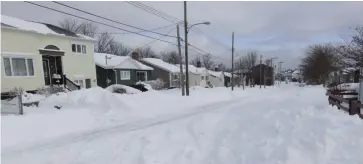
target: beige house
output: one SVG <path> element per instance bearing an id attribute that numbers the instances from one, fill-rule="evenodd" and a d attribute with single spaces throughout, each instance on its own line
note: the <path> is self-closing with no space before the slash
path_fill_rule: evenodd
<path id="1" fill-rule="evenodd" d="M 97 86 L 96 78 L 95 63 L 93 58 L 94 42 L 96 41 L 91 38 L 73 33 L 53 25 L 33 22 L 2 15 L 1 18 L 1 64 L 1 93 L 8 92 L 17 86 L 27 91 L 33 91 L 45 86 L 58 85 L 64 86 L 70 90 L 81 88 L 87 88 Z"/>

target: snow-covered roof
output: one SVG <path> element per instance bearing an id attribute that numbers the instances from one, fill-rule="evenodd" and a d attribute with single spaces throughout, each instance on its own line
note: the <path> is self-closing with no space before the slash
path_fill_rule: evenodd
<path id="1" fill-rule="evenodd" d="M 2 27 L 14 28 L 27 31 L 30 31 L 46 35 L 48 34 L 55 35 L 63 36 L 67 36 L 84 39 L 86 40 L 90 40 L 94 41 L 95 39 L 90 37 L 79 34 L 76 34 L 72 32 L 53 25 L 49 24 L 35 22 L 23 20 L 18 18 L 8 16 L 4 15 L 1 15 L 1 21 Z"/>
<path id="2" fill-rule="evenodd" d="M 196 68 L 195 66 L 190 64 L 189 66 L 188 64 L 188 68 L 189 72 L 196 74 L 199 74 L 197 70 L 197 66 Z M 185 64 L 182 64 L 183 71 L 185 71 Z M 180 67 L 179 64 L 177 64 L 175 65 L 179 68 Z"/>
<path id="3" fill-rule="evenodd" d="M 221 71 L 219 72 L 208 70 L 209 74 L 210 74 L 216 77 L 221 77 L 223 75 L 223 71 L 222 73 Z"/>
<path id="4" fill-rule="evenodd" d="M 180 72 L 180 68 L 174 65 L 163 61 L 163 60 L 155 58 L 145 58 L 141 60 L 143 61 L 150 64 L 160 68 L 169 72 L 175 73 L 179 73 Z"/>
<path id="5" fill-rule="evenodd" d="M 229 72 L 223 72 L 225 76 L 230 77 L 232 77 L 232 74 Z"/>
<path id="6" fill-rule="evenodd" d="M 94 58 L 96 65 L 108 69 L 128 69 L 147 70 L 152 70 L 154 69 L 141 63 L 135 60 L 128 56 L 118 56 L 110 54 L 102 53 L 94 53 Z M 107 65 L 106 62 L 106 56 L 107 58 Z"/>

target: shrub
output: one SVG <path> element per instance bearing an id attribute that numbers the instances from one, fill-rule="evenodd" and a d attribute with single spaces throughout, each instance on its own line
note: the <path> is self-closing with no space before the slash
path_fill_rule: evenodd
<path id="1" fill-rule="evenodd" d="M 65 89 L 63 87 L 57 86 L 49 86 L 51 87 L 46 87 L 38 88 L 36 94 L 44 95 L 49 96 L 53 94 L 56 94 L 61 92 L 65 92 Z"/>

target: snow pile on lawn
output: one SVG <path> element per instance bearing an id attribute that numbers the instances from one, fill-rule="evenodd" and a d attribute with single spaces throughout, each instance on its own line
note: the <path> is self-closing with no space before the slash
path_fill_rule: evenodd
<path id="1" fill-rule="evenodd" d="M 112 93 L 118 93 L 133 94 L 141 93 L 142 91 L 136 89 L 125 85 L 118 84 L 114 84 L 114 85 L 109 86 L 105 89 L 108 91 Z"/>
<path id="2" fill-rule="evenodd" d="M 23 103 L 27 103 L 38 102 L 46 98 L 46 96 L 45 95 L 35 94 L 24 92 L 23 91 L 22 97 L 22 101 Z M 17 97 L 13 99 L 18 99 Z"/>
<path id="3" fill-rule="evenodd" d="M 292 84 L 284 86 L 282 83 L 280 87 L 268 87 L 267 89 L 251 88 L 243 90 L 237 87 L 233 93 L 228 88 L 217 87 L 212 89 L 198 88 L 191 90 L 191 97 L 181 97 L 178 88 L 161 92 L 145 92 L 145 94 L 125 95 L 116 96 L 128 103 L 138 103 L 134 106 L 138 113 L 153 113 L 161 107 L 166 112 L 178 109 L 174 113 L 131 122 L 126 124 L 115 124 L 111 126 L 98 127 L 94 130 L 72 134 L 44 142 L 42 135 L 52 135 L 48 133 L 58 133 L 57 128 L 63 131 L 74 128 L 79 130 L 77 123 L 82 124 L 88 120 L 87 114 L 77 113 L 83 121 L 75 121 L 76 116 L 72 116 L 72 122 L 67 119 L 64 128 L 61 123 L 59 127 L 50 129 L 41 124 L 37 126 L 26 126 L 30 129 L 17 130 L 27 125 L 15 121 L 3 120 L 6 124 L 11 123 L 11 127 L 20 133 L 12 132 L 9 124 L 2 133 L 5 139 L 1 142 L 7 145 L 2 151 L 2 163 L 58 163 L 61 158 L 62 163 L 85 163 L 89 164 L 110 163 L 142 163 L 146 164 L 159 163 L 165 164 L 176 163 L 194 163 L 198 164 L 209 163 L 264 164 L 328 164 L 333 163 L 346 164 L 359 164 L 363 163 L 362 155 L 363 151 L 363 121 L 340 111 L 328 104 L 324 88 L 320 86 L 297 87 Z M 25 141 L 37 134 L 40 133 L 39 143 L 30 144 Z M 52 122 L 49 117 L 39 117 L 37 121 L 45 119 Z M 9 147 L 9 142 L 17 145 Z M 18 117 L 20 122 L 25 118 Z M 90 126 L 98 126 L 91 122 Z"/>
<path id="4" fill-rule="evenodd" d="M 61 107 L 61 109 L 74 109 L 81 108 L 98 109 L 102 109 L 106 110 L 111 109 L 127 109 L 127 107 L 112 93 L 106 90 L 99 87 L 96 87 L 88 89 L 74 91 L 67 93 L 59 93 L 51 96 L 47 98 L 39 103 L 39 107 L 42 108 L 54 109 L 55 106 Z"/>
<path id="5" fill-rule="evenodd" d="M 142 85 L 149 91 L 153 90 L 153 88 L 150 83 L 154 82 L 152 81 L 146 82 L 142 82 L 140 81 L 135 84 L 139 85 Z"/>

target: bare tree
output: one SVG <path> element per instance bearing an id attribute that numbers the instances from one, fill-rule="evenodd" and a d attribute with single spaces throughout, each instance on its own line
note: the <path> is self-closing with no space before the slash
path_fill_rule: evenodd
<path id="1" fill-rule="evenodd" d="M 98 30 L 98 26 L 94 24 L 91 22 L 79 22 L 75 19 L 65 19 L 59 22 L 60 27 L 64 28 L 64 29 L 68 30 L 77 34 L 80 34 L 85 35 L 91 37 L 95 37 L 96 34 Z"/>
<path id="2" fill-rule="evenodd" d="M 347 41 L 346 40 L 346 45 L 341 45 L 337 46 L 337 49 L 343 60 L 341 60 L 341 64 L 346 67 L 352 67 L 358 69 L 363 67 L 363 27 L 355 28 L 356 34 L 352 36 L 351 40 Z"/>
<path id="3" fill-rule="evenodd" d="M 217 67 L 219 71 L 226 71 L 226 68 L 225 64 L 221 62 L 222 63 L 219 63 Z"/>
<path id="4" fill-rule="evenodd" d="M 304 58 L 302 59 L 300 67 L 302 71 L 302 75 L 304 76 L 304 79 L 315 81 L 318 84 L 324 84 L 329 74 L 330 73 L 337 70 L 339 66 L 338 64 L 340 59 L 337 52 L 335 47 L 329 44 L 325 44 L 327 45 L 313 45 L 309 47 L 306 53 Z"/>
<path id="5" fill-rule="evenodd" d="M 102 33 L 98 38 L 98 40 L 95 46 L 95 52 L 102 53 L 106 53 L 115 55 L 120 56 L 124 56 L 128 55 L 131 51 L 132 50 L 121 43 L 120 43 L 114 40 L 114 38 L 107 33 Z"/>
<path id="6" fill-rule="evenodd" d="M 204 55 L 202 58 L 202 62 L 204 67 L 207 69 L 213 69 L 214 65 L 214 63 L 212 59 L 212 57 L 209 53 L 208 55 Z"/>
<path id="7" fill-rule="evenodd" d="M 190 61 L 192 65 L 196 66 L 197 68 L 197 63 L 200 62 L 201 64 L 201 58 L 198 56 L 195 57 L 195 58 Z"/>
<path id="8" fill-rule="evenodd" d="M 257 52 L 255 51 L 250 51 L 252 52 L 247 52 L 246 58 L 245 60 L 244 58 L 247 69 L 250 69 L 256 65 L 257 59 Z"/>
<path id="9" fill-rule="evenodd" d="M 181 63 L 180 58 L 180 57 L 176 51 L 172 51 L 168 52 L 161 52 L 161 57 L 163 61 L 173 64 L 179 64 Z"/>
<path id="10" fill-rule="evenodd" d="M 138 48 L 134 50 L 139 53 L 141 58 L 159 58 L 159 56 L 157 56 L 155 52 L 149 47 L 144 47 L 146 48 Z"/>

